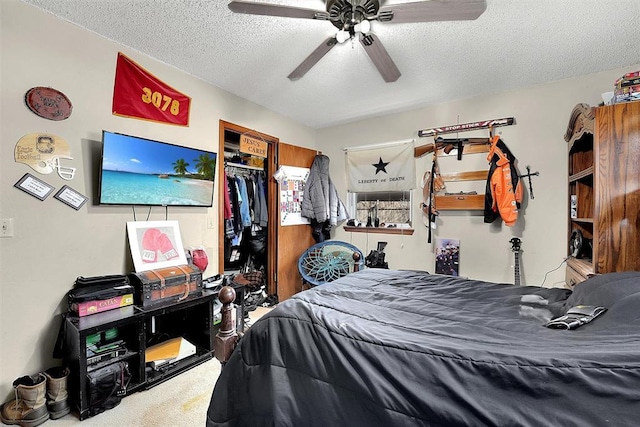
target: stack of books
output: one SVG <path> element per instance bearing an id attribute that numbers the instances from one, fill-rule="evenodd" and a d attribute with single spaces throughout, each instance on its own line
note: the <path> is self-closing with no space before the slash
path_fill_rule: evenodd
<path id="1" fill-rule="evenodd" d="M 614 103 L 626 102 L 640 100 L 640 71 L 626 73 L 626 74 L 616 80 L 614 87 Z"/>

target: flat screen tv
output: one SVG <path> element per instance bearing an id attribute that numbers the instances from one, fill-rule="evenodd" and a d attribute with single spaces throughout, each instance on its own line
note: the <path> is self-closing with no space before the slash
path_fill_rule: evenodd
<path id="1" fill-rule="evenodd" d="M 102 157 L 100 175 L 99 203 L 109 205 L 189 206 L 211 207 L 213 203 L 214 181 L 216 165 L 216 153 L 118 133 L 102 131 Z"/>

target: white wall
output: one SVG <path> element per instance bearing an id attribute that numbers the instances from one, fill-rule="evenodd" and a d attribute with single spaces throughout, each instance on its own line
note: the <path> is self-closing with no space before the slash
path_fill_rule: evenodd
<path id="1" fill-rule="evenodd" d="M 417 160 L 417 190 L 413 191 L 414 201 L 412 206 L 415 234 L 410 236 L 356 233 L 345 233 L 341 226 L 336 229 L 335 238 L 355 244 L 366 254 L 377 246 L 377 241 L 389 241 L 385 251 L 390 268 L 423 269 L 434 273 L 434 249 L 435 237 L 460 239 L 460 275 L 473 278 L 500 282 L 513 283 L 513 267 L 514 259 L 509 240 L 514 236 L 522 238 L 521 267 L 522 284 L 539 285 L 543 283 L 545 273 L 558 267 L 566 255 L 567 239 L 567 145 L 563 138 L 573 106 L 582 102 L 594 106 L 601 102 L 601 93 L 612 90 L 613 82 L 625 72 L 639 69 L 638 65 L 625 68 L 492 95 L 457 101 L 318 131 L 318 145 L 331 159 L 331 174 L 340 194 L 346 194 L 344 147 L 404 140 L 414 138 L 419 146 L 434 140 L 417 137 L 417 130 L 496 118 L 515 117 L 516 125 L 496 129 L 518 160 L 520 173 L 525 174 L 529 164 L 532 172 L 539 171 L 540 175 L 532 178 L 535 199 L 529 199 L 528 189 L 520 216 L 514 228 L 507 227 L 500 221 L 485 225 L 481 212 L 441 212 L 431 246 L 427 242 L 427 229 L 423 224 L 419 204 L 422 200 L 421 180 L 424 172 L 430 170 L 432 155 L 427 155 Z M 486 154 L 466 154 L 459 163 L 455 157 L 438 157 L 441 173 L 488 169 Z M 485 192 L 485 183 L 447 183 L 447 192 L 472 191 Z M 563 286 L 565 265 L 546 277 L 545 286 Z M 460 137 L 488 136 L 487 130 L 461 133 Z M 453 138 L 454 134 L 441 136 Z"/>
<path id="2" fill-rule="evenodd" d="M 126 222 L 133 220 L 131 207 L 97 207 L 94 195 L 98 186 L 96 168 L 100 153 L 101 130 L 105 129 L 218 152 L 219 119 L 258 130 L 280 138 L 288 143 L 314 148 L 316 131 L 221 90 L 178 70 L 93 34 L 16 0 L 1 0 L 0 4 L 2 56 L 1 72 L 0 189 L 0 218 L 14 218 L 15 237 L 0 239 L 0 398 L 11 397 L 11 384 L 16 378 L 43 370 L 59 362 L 50 359 L 59 323 L 59 313 L 66 311 L 65 296 L 77 276 L 123 274 L 132 270 L 126 235 Z M 111 108 L 117 51 L 121 51 L 162 80 L 192 98 L 190 127 L 180 127 L 112 116 Z M 62 137 L 70 144 L 73 160 L 65 163 L 78 169 L 72 182 L 64 181 L 55 174 L 40 175 L 26 165 L 14 162 L 13 153 L 16 142 L 24 135 L 33 132 L 48 132 Z M 168 208 L 169 219 L 179 220 L 184 246 L 203 245 L 208 248 L 210 260 L 207 276 L 217 273 L 218 246 L 217 235 L 217 193 L 213 208 Z M 38 117 L 25 107 L 24 96 L 27 90 L 35 86 L 50 86 L 66 93 L 73 105 L 72 116 L 57 123 Z M 66 183 L 91 199 L 77 212 L 51 197 L 41 202 L 12 186 L 28 171 L 58 189 Z M 158 207 L 151 211 L 150 220 L 164 220 L 166 210 Z M 137 208 L 137 220 L 146 219 L 147 208 Z M 207 229 L 207 215 L 215 218 L 215 229 Z"/>

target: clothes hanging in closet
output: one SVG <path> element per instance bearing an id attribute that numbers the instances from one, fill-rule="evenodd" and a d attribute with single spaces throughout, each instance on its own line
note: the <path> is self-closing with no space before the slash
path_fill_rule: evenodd
<path id="1" fill-rule="evenodd" d="M 250 210 L 250 205 L 251 201 L 248 196 L 247 189 L 247 184 L 244 177 L 236 176 L 237 189 L 238 193 L 239 206 L 240 214 L 240 223 L 243 229 L 251 226 L 252 222 Z"/>
<path id="2" fill-rule="evenodd" d="M 256 182 L 257 189 L 256 190 L 257 199 L 258 200 L 254 199 L 254 203 L 255 215 L 254 223 L 266 228 L 268 221 L 268 214 L 266 198 L 266 186 L 264 181 L 264 177 L 260 178 L 262 179 L 257 179 Z"/>
<path id="3" fill-rule="evenodd" d="M 224 210 L 225 215 L 230 214 L 229 218 L 225 217 L 225 267 L 234 268 L 242 268 L 247 265 L 256 266 L 266 266 L 267 261 L 266 250 L 268 215 L 266 199 L 265 173 L 252 171 L 241 171 L 244 173 L 225 171 L 225 180 L 228 184 Z M 228 198 L 229 206 L 225 206 Z"/>

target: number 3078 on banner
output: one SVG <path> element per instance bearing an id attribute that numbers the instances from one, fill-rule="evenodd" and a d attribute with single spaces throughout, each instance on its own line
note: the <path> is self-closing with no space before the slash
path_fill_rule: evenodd
<path id="1" fill-rule="evenodd" d="M 143 92 L 141 99 L 144 103 L 149 104 L 153 104 L 157 108 L 163 111 L 167 111 L 167 108 L 172 115 L 177 116 L 180 111 L 180 104 L 178 100 L 172 99 L 169 95 L 164 95 L 157 91 L 152 91 L 147 87 L 142 88 Z"/>

